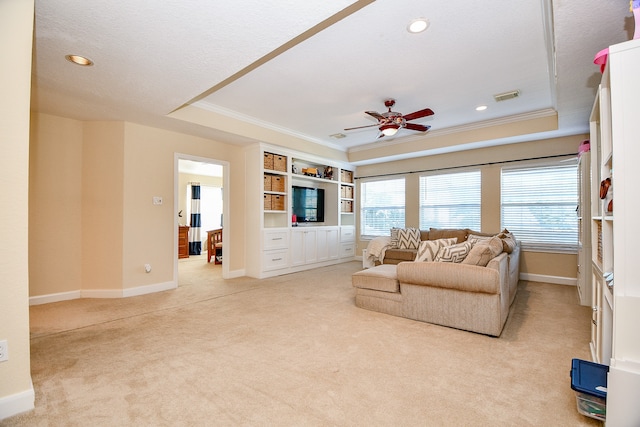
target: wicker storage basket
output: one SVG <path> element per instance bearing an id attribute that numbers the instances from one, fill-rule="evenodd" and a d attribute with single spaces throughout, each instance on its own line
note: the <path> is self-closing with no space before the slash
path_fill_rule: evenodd
<path id="1" fill-rule="evenodd" d="M 273 170 L 274 170 L 274 155 L 271 153 L 266 153 L 265 151 L 264 156 L 264 169 Z"/>
<path id="2" fill-rule="evenodd" d="M 273 157 L 273 170 L 285 172 L 287 171 L 287 160 L 286 156 L 285 156 L 274 154 Z"/>
<path id="3" fill-rule="evenodd" d="M 281 176 L 271 176 L 271 191 L 280 192 L 285 192 L 285 178 Z"/>
<path id="4" fill-rule="evenodd" d="M 265 174 L 264 177 L 264 191 L 271 191 L 272 189 L 272 176 L 270 175 Z"/>
<path id="5" fill-rule="evenodd" d="M 265 194 L 264 197 L 264 210 L 272 210 L 272 195 L 268 194 Z"/>
<path id="6" fill-rule="evenodd" d="M 272 195 L 271 204 L 271 208 L 272 210 L 283 211 L 285 210 L 285 206 L 284 201 L 285 197 L 282 195 Z"/>

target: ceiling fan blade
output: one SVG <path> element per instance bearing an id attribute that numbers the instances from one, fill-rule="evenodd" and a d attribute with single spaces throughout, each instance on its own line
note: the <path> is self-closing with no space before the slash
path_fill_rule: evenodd
<path id="1" fill-rule="evenodd" d="M 406 121 L 407 119 L 407 121 L 416 119 L 432 115 L 435 113 L 429 108 L 425 108 L 427 109 L 420 110 L 403 116 Z"/>
<path id="2" fill-rule="evenodd" d="M 373 111 L 365 111 L 365 113 L 377 119 L 382 121 L 387 119 L 384 116 L 377 112 Z"/>
<path id="3" fill-rule="evenodd" d="M 429 130 L 431 126 L 428 126 L 419 124 L 407 123 L 405 126 L 406 129 L 408 129 L 416 131 L 420 131 L 424 132 Z"/>
<path id="4" fill-rule="evenodd" d="M 370 127 L 379 126 L 379 124 L 372 124 L 370 125 L 361 126 L 357 127 L 345 128 L 344 130 L 346 131 L 358 129 L 366 128 Z"/>

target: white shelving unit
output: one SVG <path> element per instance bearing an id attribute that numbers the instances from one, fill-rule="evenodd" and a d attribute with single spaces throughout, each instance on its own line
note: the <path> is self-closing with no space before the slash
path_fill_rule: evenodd
<path id="1" fill-rule="evenodd" d="M 577 285 L 579 300 L 581 305 L 589 306 L 593 306 L 592 289 L 592 260 L 591 223 L 590 219 L 591 213 L 591 189 L 590 180 L 591 176 L 590 171 L 591 167 L 590 152 L 584 152 L 580 157 L 578 163 L 578 178 L 579 198 L 577 211 L 579 227 Z"/>
<path id="2" fill-rule="evenodd" d="M 591 176 L 592 196 L 591 219 L 592 241 L 593 313 L 591 346 L 593 359 L 597 362 L 609 365 L 606 425 L 611 426 L 640 425 L 640 406 L 638 400 L 640 389 L 640 278 L 638 270 L 640 231 L 638 220 L 640 216 L 640 169 L 637 164 L 640 157 L 640 82 L 640 39 L 610 46 L 608 61 L 594 105 L 591 117 Z M 608 177 L 612 178 L 612 183 L 607 199 L 600 199 L 600 182 Z M 613 286 L 609 286 L 606 279 L 609 272 L 614 272 Z M 615 202 L 611 211 L 608 204 L 611 194 Z"/>
<path id="3" fill-rule="evenodd" d="M 352 260 L 355 255 L 355 190 L 353 169 L 350 165 L 264 144 L 256 144 L 246 149 L 247 179 L 247 264 L 246 274 L 252 277 L 263 278 Z M 322 223 L 302 224 L 292 221 L 292 195 L 294 186 L 324 189 L 324 219 Z M 261 180 L 262 185 L 254 186 Z"/>

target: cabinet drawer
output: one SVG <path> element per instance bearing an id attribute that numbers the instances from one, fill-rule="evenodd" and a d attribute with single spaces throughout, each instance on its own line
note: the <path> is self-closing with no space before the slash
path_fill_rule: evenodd
<path id="1" fill-rule="evenodd" d="M 263 252 L 263 271 L 271 270 L 280 269 L 288 267 L 288 249 L 283 249 L 279 250 L 267 251 Z"/>
<path id="2" fill-rule="evenodd" d="M 355 242 L 355 227 L 348 227 L 342 226 L 340 232 L 340 241 L 344 243 Z"/>
<path id="3" fill-rule="evenodd" d="M 341 244 L 340 251 L 340 256 L 341 258 L 354 257 L 355 255 L 355 244 Z"/>
<path id="4" fill-rule="evenodd" d="M 264 243 L 263 248 L 264 250 L 283 249 L 287 249 L 289 246 L 288 232 L 284 230 L 280 231 L 264 231 Z"/>

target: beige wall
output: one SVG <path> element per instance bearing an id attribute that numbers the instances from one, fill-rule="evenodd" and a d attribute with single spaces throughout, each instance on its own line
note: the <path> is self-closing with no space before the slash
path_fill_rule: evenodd
<path id="1" fill-rule="evenodd" d="M 81 122 L 47 115 L 32 114 L 31 121 L 30 167 L 29 180 L 29 249 L 32 260 L 29 265 L 30 293 L 40 295 L 48 293 L 47 283 L 56 283 L 60 285 L 55 290 L 60 293 L 75 292 L 81 289 L 82 285 L 82 257 L 81 245 L 82 241 L 82 153 L 83 127 Z M 64 269 L 57 268 L 64 264 Z"/>
<path id="2" fill-rule="evenodd" d="M 124 165 L 124 122 L 83 122 L 82 163 L 81 167 L 82 175 L 82 238 L 81 249 L 82 277 L 81 290 L 86 291 L 117 291 L 123 288 L 123 249 Z"/>
<path id="3" fill-rule="evenodd" d="M 0 234 L 2 241 L 0 248 L 0 269 L 2 276 L 0 287 L 0 340 L 7 340 L 9 360 L 0 363 L 0 419 L 32 408 L 34 403 L 30 371 L 28 291 L 29 281 L 28 261 L 29 165 L 29 119 L 34 0 L 2 0 L 0 4 L 0 60 L 2 71 L 0 83 L 0 162 Z"/>
<path id="4" fill-rule="evenodd" d="M 501 230 L 500 215 L 500 202 L 501 164 L 494 164 L 501 162 L 510 165 L 525 164 L 533 162 L 527 159 L 576 153 L 579 145 L 588 135 L 575 136 L 507 145 L 397 161 L 358 167 L 356 173 L 358 187 L 365 177 L 393 174 L 406 177 L 406 227 L 419 227 L 418 189 L 420 172 L 422 171 L 471 166 L 476 165 L 474 169 L 480 168 L 482 176 L 482 191 L 481 232 L 497 232 Z M 533 252 L 522 252 L 521 273 L 566 278 L 575 278 L 577 271 L 577 255 Z M 367 247 L 368 241 L 358 241 L 357 254 Z M 356 222 L 359 228 L 359 216 Z"/>
<path id="5" fill-rule="evenodd" d="M 36 207 L 30 217 L 35 247 L 30 251 L 31 273 L 30 293 L 32 297 L 79 291 L 89 295 L 93 292 L 118 291 L 150 285 L 174 282 L 176 216 L 179 209 L 174 209 L 174 171 L 176 153 L 228 162 L 230 174 L 230 208 L 234 214 L 224 225 L 232 237 L 228 250 L 229 270 L 244 270 L 244 152 L 242 148 L 200 138 L 124 122 L 82 122 L 50 115 L 33 113 L 31 193 L 30 198 Z M 163 205 L 152 205 L 153 196 L 163 197 Z M 152 264 L 152 273 L 145 273 L 144 264 Z M 44 247 L 57 249 L 44 253 L 38 249 Z"/>

